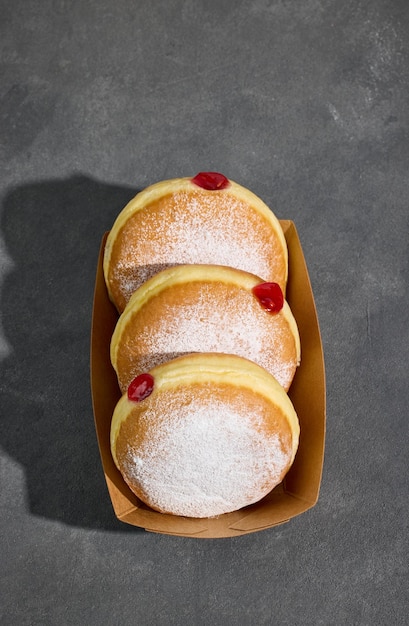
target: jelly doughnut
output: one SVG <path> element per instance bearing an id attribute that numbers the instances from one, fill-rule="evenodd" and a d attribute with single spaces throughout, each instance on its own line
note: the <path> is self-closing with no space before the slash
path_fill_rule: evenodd
<path id="1" fill-rule="evenodd" d="M 111 361 L 117 375 L 120 388 L 123 393 L 134 377 L 165 361 L 187 353 L 206 352 L 215 352 L 239 355 L 255 362 L 269 371 L 288 392 L 300 360 L 300 340 L 296 322 L 278 284 L 262 282 L 257 276 L 237 269 L 212 265 L 179 265 L 162 271 L 152 277 L 136 290 L 119 318 L 111 340 Z"/>
<path id="2" fill-rule="evenodd" d="M 124 309 L 132 294 L 140 285 L 160 270 L 180 264 L 213 264 L 234 267 L 257 275 L 264 281 L 277 282 L 285 294 L 288 268 L 288 254 L 285 238 L 279 221 L 266 204 L 251 191 L 218 173 L 203 172 L 192 178 L 178 178 L 159 182 L 148 187 L 136 195 L 118 215 L 107 238 L 104 257 L 104 274 L 109 296 L 120 313 Z"/>
<path id="3" fill-rule="evenodd" d="M 282 481 L 292 464 L 298 447 L 299 431 L 298 419 L 290 399 L 280 384 L 265 369 L 250 361 L 238 356 L 205 353 L 182 356 L 162 364 L 135 378 L 116 406 L 112 419 L 110 440 L 113 459 L 128 486 L 143 503 L 160 512 L 189 517 L 212 517 L 236 510 L 260 500 Z"/>

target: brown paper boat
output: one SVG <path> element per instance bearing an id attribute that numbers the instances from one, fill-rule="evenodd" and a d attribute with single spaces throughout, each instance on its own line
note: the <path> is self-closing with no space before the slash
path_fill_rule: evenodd
<path id="1" fill-rule="evenodd" d="M 300 421 L 300 439 L 298 451 L 294 462 L 284 481 L 259 502 L 245 508 L 213 518 L 199 519 L 182 517 L 159 513 L 146 506 L 130 491 L 114 463 L 110 451 L 110 427 L 113 410 L 120 396 L 116 375 L 110 363 L 110 340 L 119 315 L 108 297 L 102 269 L 103 254 L 107 233 L 103 236 L 97 269 L 94 298 L 91 339 L 91 387 L 95 425 L 103 468 L 114 512 L 118 519 L 126 523 L 154 532 L 200 538 L 216 538 L 237 536 L 265 529 L 283 523 L 313 507 L 318 500 L 324 457 L 326 410 L 325 374 L 322 345 L 313 294 L 303 253 L 294 222 L 282 219 L 281 224 L 286 238 L 289 254 L 289 278 L 286 296 L 298 325 L 301 342 L 301 364 L 292 383 L 289 393 Z"/>

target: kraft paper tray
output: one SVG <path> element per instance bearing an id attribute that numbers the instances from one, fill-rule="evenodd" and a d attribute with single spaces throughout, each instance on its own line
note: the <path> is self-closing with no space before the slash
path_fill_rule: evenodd
<path id="1" fill-rule="evenodd" d="M 120 396 L 116 375 L 111 365 L 109 353 L 110 341 L 118 316 L 116 310 L 108 298 L 102 267 L 104 249 L 107 233 L 102 240 L 96 276 L 91 335 L 91 388 L 95 425 L 103 468 L 114 512 L 118 519 L 126 523 L 154 532 L 200 538 L 217 538 L 241 535 L 265 529 L 283 523 L 313 507 L 318 500 L 324 455 L 326 412 L 325 404 L 326 398 L 324 359 L 317 315 L 306 263 L 294 223 L 288 220 L 280 220 L 289 250 L 289 278 L 286 296 L 298 325 L 301 343 L 301 362 L 290 389 L 289 394 L 300 420 L 300 439 L 298 451 L 293 465 L 282 483 L 258 503 L 232 513 L 228 513 L 215 518 L 194 519 L 162 514 L 147 507 L 131 492 L 123 480 L 113 461 L 110 450 L 110 424 L 114 407 Z"/>

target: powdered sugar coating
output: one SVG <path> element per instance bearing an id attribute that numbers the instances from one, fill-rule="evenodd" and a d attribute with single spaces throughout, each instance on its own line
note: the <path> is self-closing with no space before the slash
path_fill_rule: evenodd
<path id="1" fill-rule="evenodd" d="M 213 397 L 211 388 L 206 403 L 188 390 L 179 389 L 176 394 L 166 396 L 166 410 L 163 411 L 163 398 L 159 404 L 150 403 L 147 409 L 139 415 L 138 435 L 131 439 L 127 433 L 126 449 L 121 462 L 121 470 L 131 489 L 137 485 L 136 493 L 151 507 L 169 513 L 191 517 L 210 517 L 235 510 L 259 500 L 281 481 L 283 474 L 288 467 L 290 456 L 285 434 L 266 430 L 267 417 L 262 403 L 253 402 L 250 410 L 238 391 L 234 404 L 224 402 L 217 393 Z"/>
<path id="2" fill-rule="evenodd" d="M 283 313 L 272 314 L 263 310 L 251 291 L 228 284 L 201 281 L 184 286 L 174 286 L 162 292 L 146 305 L 144 310 L 125 326 L 118 344 L 116 366 L 121 386 L 125 389 L 134 376 L 176 356 L 198 352 L 219 352 L 241 356 L 259 364 L 272 374 L 287 391 L 290 386 L 297 366 L 296 344 L 290 326 Z"/>

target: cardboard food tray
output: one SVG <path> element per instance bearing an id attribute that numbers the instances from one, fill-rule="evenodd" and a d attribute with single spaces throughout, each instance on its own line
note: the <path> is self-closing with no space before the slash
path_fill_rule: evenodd
<path id="1" fill-rule="evenodd" d="M 199 538 L 216 538 L 236 536 L 258 531 L 283 523 L 313 507 L 318 499 L 323 464 L 325 435 L 325 375 L 322 345 L 314 300 L 305 260 L 294 223 L 288 220 L 280 220 L 289 250 L 289 278 L 286 296 L 298 325 L 301 343 L 301 364 L 297 371 L 289 392 L 300 422 L 300 442 L 294 463 L 282 483 L 259 502 L 236 511 L 213 518 L 199 519 L 162 514 L 151 509 L 140 501 L 129 489 L 115 465 L 110 452 L 110 427 L 112 414 L 120 395 L 115 372 L 110 363 L 110 340 L 119 315 L 108 298 L 103 272 L 103 255 L 107 233 L 103 236 L 96 277 L 91 336 L 91 387 L 95 425 L 103 468 L 113 508 L 118 520 L 153 532 Z"/>

